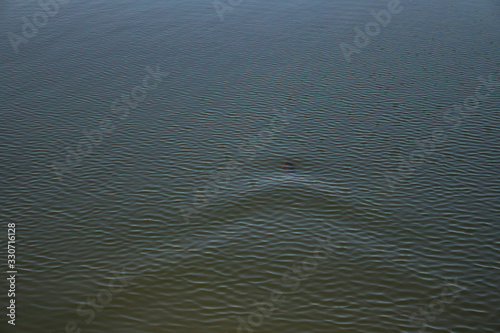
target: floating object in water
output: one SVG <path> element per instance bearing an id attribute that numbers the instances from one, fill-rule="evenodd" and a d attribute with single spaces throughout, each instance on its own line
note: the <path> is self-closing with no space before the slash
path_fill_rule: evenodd
<path id="1" fill-rule="evenodd" d="M 285 161 L 282 166 L 283 171 L 287 173 L 295 173 L 295 167 L 293 163 L 288 161 Z"/>

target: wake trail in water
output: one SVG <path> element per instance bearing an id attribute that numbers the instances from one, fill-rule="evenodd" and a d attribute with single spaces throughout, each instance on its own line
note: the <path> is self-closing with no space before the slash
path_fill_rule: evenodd
<path id="1" fill-rule="evenodd" d="M 348 195 L 353 192 L 350 188 L 333 183 L 322 181 L 307 175 L 284 173 L 276 173 L 270 176 L 264 177 L 249 181 L 242 189 L 244 191 L 254 191 L 265 190 L 269 188 L 277 188 L 281 186 L 289 185 L 297 189 L 301 186 L 305 186 L 312 190 L 337 195 Z"/>

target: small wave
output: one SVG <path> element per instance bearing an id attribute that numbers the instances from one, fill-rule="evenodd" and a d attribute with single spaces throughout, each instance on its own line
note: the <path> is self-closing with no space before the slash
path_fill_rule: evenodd
<path id="1" fill-rule="evenodd" d="M 351 194 L 351 189 L 345 186 L 341 186 L 337 184 L 323 181 L 307 175 L 286 173 L 276 173 L 267 177 L 262 177 L 250 181 L 248 185 L 249 191 L 256 190 L 256 191 L 265 189 L 270 187 L 273 188 L 290 185 L 296 188 L 299 188 L 303 186 L 311 190 L 339 195 Z"/>

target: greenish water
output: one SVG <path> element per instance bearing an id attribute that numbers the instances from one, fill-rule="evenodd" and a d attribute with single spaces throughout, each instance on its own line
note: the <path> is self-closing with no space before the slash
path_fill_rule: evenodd
<path id="1" fill-rule="evenodd" d="M 211 1 L 94 1 L 70 1 L 43 9 L 35 0 L 0 4 L 1 141 L 2 189 L 0 196 L 6 279 L 8 222 L 16 225 L 15 327 L 7 322 L 10 283 L 4 283 L 2 332 L 457 332 L 498 332 L 500 239 L 499 220 L 500 5 L 494 1 L 378 1 L 231 1 L 216 9 Z M 293 161 L 296 174 L 282 172 L 283 161 Z"/>

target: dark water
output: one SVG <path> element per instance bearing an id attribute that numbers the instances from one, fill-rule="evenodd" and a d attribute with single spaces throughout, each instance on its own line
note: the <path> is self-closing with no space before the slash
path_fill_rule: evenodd
<path id="1" fill-rule="evenodd" d="M 7 249 L 7 223 L 16 223 L 16 326 L 7 323 L 8 283 L 3 284 L 1 332 L 468 332 L 499 332 L 500 156 L 500 5 L 498 1 L 405 1 L 390 5 L 391 18 L 380 13 L 378 26 L 370 11 L 388 10 L 388 1 L 285 1 L 223 0 L 222 14 L 208 1 L 92 1 L 73 1 L 46 8 L 46 17 L 37 1 L 1 2 L 0 9 L 1 208 L 3 249 Z M 280 168 L 285 160 L 294 161 L 296 174 L 284 174 Z M 340 45 L 347 45 L 353 53 L 346 57 Z"/>

